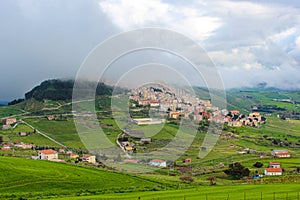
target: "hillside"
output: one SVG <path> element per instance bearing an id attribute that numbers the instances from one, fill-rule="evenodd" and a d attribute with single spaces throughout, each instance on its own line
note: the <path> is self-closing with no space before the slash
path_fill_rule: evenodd
<path id="1" fill-rule="evenodd" d="M 25 99 L 31 99 L 33 98 L 40 101 L 45 99 L 50 100 L 69 100 L 72 98 L 72 94 L 74 82 L 74 80 L 66 80 L 54 79 L 52 80 L 47 80 L 43 82 L 38 86 L 35 87 L 30 91 L 25 94 Z M 96 95 L 109 95 L 111 94 L 113 89 L 112 87 L 105 84 L 99 82 L 96 91 Z M 82 81 L 81 83 L 83 88 L 85 92 L 88 92 L 94 83 L 86 81 Z"/>
<path id="2" fill-rule="evenodd" d="M 0 157 L 0 198 L 16 198 L 20 197 L 25 198 L 40 197 L 46 198 L 64 196 L 76 196 L 118 192 L 142 191 L 158 189 L 163 185 L 161 183 L 144 179 L 137 176 L 102 170 L 88 167 L 84 167 L 67 164 L 25 159 L 4 157 Z"/>

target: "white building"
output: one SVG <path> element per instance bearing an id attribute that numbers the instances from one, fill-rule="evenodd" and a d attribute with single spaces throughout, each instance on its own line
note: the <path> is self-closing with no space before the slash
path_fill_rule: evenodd
<path id="1" fill-rule="evenodd" d="M 264 174 L 267 176 L 281 176 L 282 174 L 282 169 L 280 168 L 266 168 Z"/>
<path id="2" fill-rule="evenodd" d="M 82 161 L 85 162 L 91 163 L 94 164 L 96 163 L 96 157 L 91 155 L 85 154 L 87 155 L 83 155 L 82 157 Z"/>
<path id="3" fill-rule="evenodd" d="M 151 160 L 149 164 L 157 167 L 166 167 L 167 165 L 166 161 L 162 160 L 154 159 L 156 160 Z"/>
<path id="4" fill-rule="evenodd" d="M 55 150 L 49 149 L 47 150 L 43 150 L 39 151 L 39 155 L 38 155 L 40 160 L 54 160 L 58 159 L 58 154 Z"/>

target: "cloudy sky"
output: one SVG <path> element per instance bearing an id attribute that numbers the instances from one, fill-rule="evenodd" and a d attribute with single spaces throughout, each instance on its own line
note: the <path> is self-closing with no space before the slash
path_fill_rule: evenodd
<path id="1" fill-rule="evenodd" d="M 265 82 L 270 86 L 285 88 L 300 88 L 300 2 L 296 0 L 270 0 L 266 1 L 224 0 L 173 1 L 167 0 L 112 0 L 108 1 L 92 0 L 1 0 L 0 5 L 0 61 L 1 76 L 0 83 L 0 100 L 9 100 L 20 97 L 34 86 L 44 80 L 54 78 L 74 78 L 80 66 L 85 58 L 94 47 L 113 35 L 138 28 L 153 27 L 166 28 L 183 34 L 191 38 L 204 48 L 218 69 L 223 80 L 226 88 L 245 86 L 254 86 L 258 83 Z"/>

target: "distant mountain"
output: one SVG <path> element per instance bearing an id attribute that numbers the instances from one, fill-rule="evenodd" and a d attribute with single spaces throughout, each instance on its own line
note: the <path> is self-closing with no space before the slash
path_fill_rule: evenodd
<path id="1" fill-rule="evenodd" d="M 73 90 L 74 80 L 66 80 L 54 79 L 52 80 L 47 80 L 43 82 L 39 85 L 35 87 L 30 91 L 25 94 L 25 98 L 26 100 L 30 99 L 34 99 L 40 101 L 45 100 L 43 99 L 52 100 L 68 100 L 72 99 L 72 94 Z M 111 95 L 113 90 L 113 87 L 100 82 L 99 81 L 96 91 L 96 95 Z M 81 82 L 82 88 L 82 95 L 87 94 L 94 84 L 93 82 L 83 81 Z M 118 92 L 122 92 L 126 90 L 124 89 L 119 88 Z"/>

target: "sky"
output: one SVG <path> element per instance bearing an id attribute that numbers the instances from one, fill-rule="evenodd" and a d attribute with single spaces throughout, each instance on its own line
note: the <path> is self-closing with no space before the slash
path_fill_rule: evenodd
<path id="1" fill-rule="evenodd" d="M 197 0 L 193 1 L 159 0 L 21 0 L 0 0 L 0 67 L 1 71 L 0 86 L 0 100 L 10 100 L 17 98 L 24 97 L 24 93 L 28 91 L 43 80 L 55 78 L 74 78 L 83 62 L 92 50 L 100 43 L 115 35 L 123 32 L 141 28 L 154 27 L 172 30 L 185 35 L 199 44 L 207 53 L 217 68 L 226 88 L 246 86 L 254 86 L 264 81 L 269 87 L 300 89 L 300 2 L 296 0 L 249 1 L 243 0 Z M 138 64 L 146 64 L 155 56 L 155 61 L 184 68 L 185 64 L 168 55 L 159 55 L 148 51 L 134 57 L 130 60 L 139 60 Z M 120 66 L 123 62 L 117 62 Z"/>

